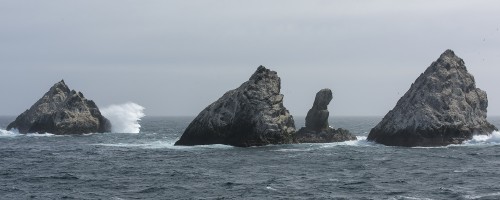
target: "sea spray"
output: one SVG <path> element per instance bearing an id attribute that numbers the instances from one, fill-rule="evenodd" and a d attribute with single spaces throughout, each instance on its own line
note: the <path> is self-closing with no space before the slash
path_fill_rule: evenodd
<path id="1" fill-rule="evenodd" d="M 0 137 L 12 137 L 20 134 L 18 132 L 17 129 L 13 129 L 9 131 L 4 129 L 0 129 Z"/>
<path id="2" fill-rule="evenodd" d="M 500 133 L 499 131 L 495 131 L 491 133 L 493 134 L 487 135 L 474 135 L 472 139 L 468 141 L 464 142 L 464 144 L 500 144 Z"/>
<path id="3" fill-rule="evenodd" d="M 113 105 L 109 106 L 101 110 L 102 115 L 109 119 L 112 125 L 112 133 L 140 133 L 140 126 L 139 122 L 141 118 L 145 116 L 144 111 L 145 108 L 135 103 L 130 102 L 125 104 Z"/>

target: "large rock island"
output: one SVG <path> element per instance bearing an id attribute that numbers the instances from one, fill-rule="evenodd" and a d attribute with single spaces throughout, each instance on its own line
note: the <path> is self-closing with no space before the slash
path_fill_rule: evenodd
<path id="1" fill-rule="evenodd" d="M 272 144 L 285 144 L 293 142 L 293 134 L 295 131 L 294 121 L 288 110 L 283 106 L 283 96 L 280 92 L 281 86 L 281 81 L 276 72 L 260 66 L 247 82 L 243 83 L 239 88 L 227 92 L 219 99 L 204 109 L 190 124 L 175 145 L 192 145 L 223 144 L 242 147 L 257 146 Z"/>
<path id="2" fill-rule="evenodd" d="M 111 128 L 111 124 L 106 118 L 102 116 L 98 108 L 94 102 L 85 98 L 82 93 L 74 90 L 70 90 L 63 80 L 51 87 L 49 91 L 30 108 L 17 117 L 16 120 L 8 125 L 7 130 L 16 129 L 21 133 L 41 133 L 64 134 L 76 134 L 93 133 L 110 132 Z"/>
<path id="3" fill-rule="evenodd" d="M 296 134 L 295 137 L 296 142 L 301 143 L 320 143 L 341 142 L 351 140 L 356 140 L 356 136 L 352 134 L 347 130 L 341 128 L 337 129 L 330 128 L 328 120 L 329 116 L 328 106 L 333 97 L 331 89 L 321 89 L 316 95 L 312 108 L 308 112 L 306 118 L 306 127 L 301 128 Z"/>
<path id="4" fill-rule="evenodd" d="M 454 52 L 450 50 L 446 50 L 425 72 L 418 77 L 411 87 L 397 103 L 393 110 L 388 113 L 379 124 L 370 131 L 368 140 L 386 145 L 395 146 L 404 146 L 408 147 L 417 146 L 442 146 L 452 144 L 458 144 L 470 139 L 476 134 L 489 134 L 498 129 L 487 121 L 487 110 L 488 102 L 486 92 L 476 88 L 474 77 L 468 72 L 463 60 L 456 56 Z"/>

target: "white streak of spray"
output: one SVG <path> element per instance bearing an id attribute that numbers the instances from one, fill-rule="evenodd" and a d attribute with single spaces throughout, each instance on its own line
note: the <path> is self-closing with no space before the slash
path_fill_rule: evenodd
<path id="1" fill-rule="evenodd" d="M 101 110 L 102 115 L 106 117 L 111 122 L 112 126 L 112 133 L 140 133 L 140 126 L 139 122 L 141 118 L 145 116 L 144 112 L 143 112 L 145 108 L 135 103 L 130 102 L 125 104 L 113 105 L 109 106 Z"/>

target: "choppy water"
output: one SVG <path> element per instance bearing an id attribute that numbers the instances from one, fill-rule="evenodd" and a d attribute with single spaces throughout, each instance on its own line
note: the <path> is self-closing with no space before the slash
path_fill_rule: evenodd
<path id="1" fill-rule="evenodd" d="M 351 130 L 362 139 L 357 141 L 332 144 L 301 144 L 243 148 L 215 145 L 192 147 L 176 147 L 172 145 L 193 118 L 145 117 L 141 123 L 142 128 L 139 134 L 127 134 L 113 133 L 76 136 L 56 136 L 48 134 L 36 135 L 20 135 L 0 130 L 0 199 L 500 199 L 500 134 L 484 138 L 478 137 L 466 144 L 439 148 L 406 148 L 382 146 L 365 141 L 367 133 L 381 118 L 374 117 L 334 118 L 333 125 Z M 14 117 L 1 117 L 0 128 L 4 129 Z M 500 128 L 500 118 L 491 118 L 492 122 Z M 303 119 L 296 117 L 298 127 L 303 126 Z"/>

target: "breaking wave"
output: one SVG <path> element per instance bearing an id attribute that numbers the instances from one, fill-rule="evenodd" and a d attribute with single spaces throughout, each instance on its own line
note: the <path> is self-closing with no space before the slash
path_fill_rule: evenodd
<path id="1" fill-rule="evenodd" d="M 0 129 L 0 137 L 14 137 L 18 136 L 35 137 L 40 137 L 57 136 L 63 136 L 61 135 L 57 135 L 49 133 L 36 133 L 20 134 L 17 129 L 13 129 L 9 131 L 4 129 Z"/>
<path id="2" fill-rule="evenodd" d="M 322 147 L 326 147 L 343 146 L 381 146 L 381 145 L 375 143 L 367 140 L 367 136 L 355 136 L 358 138 L 355 140 L 341 142 L 329 143 L 324 143 Z"/>
<path id="3" fill-rule="evenodd" d="M 0 137 L 13 137 L 18 135 L 20 134 L 15 131 L 8 131 L 4 129 L 0 129 Z"/>
<path id="4" fill-rule="evenodd" d="M 494 131 L 492 134 L 488 135 L 476 135 L 470 140 L 464 142 L 465 145 L 469 145 L 484 144 L 500 144 L 500 132 L 498 131 Z"/>
<path id="5" fill-rule="evenodd" d="M 231 149 L 235 147 L 233 147 L 228 145 L 216 144 L 208 145 L 186 146 L 175 146 L 175 141 L 171 141 L 165 140 L 167 141 L 150 141 L 142 143 L 104 143 L 92 144 L 90 145 L 101 146 L 114 147 L 127 148 L 131 148 L 152 149 L 165 149 L 186 150 L 193 150 L 214 149 Z"/>
<path id="6" fill-rule="evenodd" d="M 139 123 L 140 119 L 145 116 L 144 111 L 145 108 L 135 103 L 130 102 L 125 104 L 113 105 L 109 106 L 101 110 L 102 115 L 109 119 L 112 125 L 112 133 L 139 133 L 141 126 Z"/>

